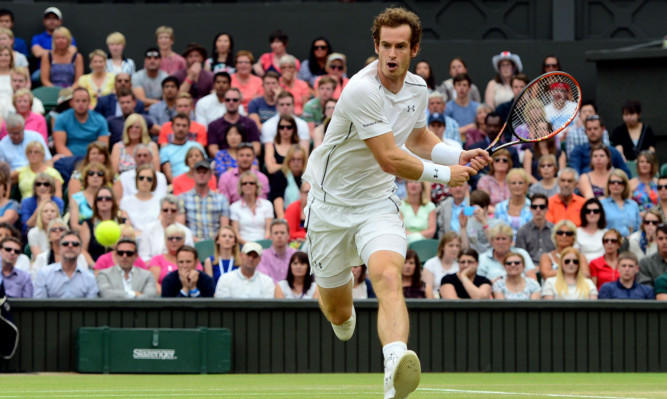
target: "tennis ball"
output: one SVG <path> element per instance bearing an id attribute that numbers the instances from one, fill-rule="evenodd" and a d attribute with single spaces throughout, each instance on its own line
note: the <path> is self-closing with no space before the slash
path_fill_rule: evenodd
<path id="1" fill-rule="evenodd" d="M 121 233 L 120 226 L 114 221 L 104 221 L 99 223 L 94 232 L 96 240 L 102 245 L 106 247 L 109 247 L 113 245 L 119 240 Z"/>

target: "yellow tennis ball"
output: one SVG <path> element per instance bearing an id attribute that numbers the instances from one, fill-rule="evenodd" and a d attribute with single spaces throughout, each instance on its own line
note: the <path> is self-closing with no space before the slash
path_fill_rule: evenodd
<path id="1" fill-rule="evenodd" d="M 119 225 L 114 221 L 104 221 L 99 223 L 94 232 L 96 240 L 103 246 L 109 247 L 115 244 L 119 239 L 121 234 L 121 230 Z"/>

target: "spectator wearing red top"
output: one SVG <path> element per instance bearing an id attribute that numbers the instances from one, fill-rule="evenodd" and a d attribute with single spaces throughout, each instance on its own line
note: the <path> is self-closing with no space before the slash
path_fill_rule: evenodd
<path id="1" fill-rule="evenodd" d="M 155 34 L 157 43 L 160 53 L 161 58 L 160 69 L 171 75 L 177 72 L 178 70 L 186 68 L 186 61 L 182 56 L 172 51 L 172 47 L 174 43 L 174 32 L 173 28 L 166 26 L 161 26 L 156 29 Z"/>
<path id="2" fill-rule="evenodd" d="M 298 60 L 294 57 L 288 54 L 287 54 L 280 58 L 280 67 L 283 75 L 280 78 L 280 86 L 285 90 L 291 93 L 294 98 L 294 112 L 297 116 L 301 116 L 303 109 L 303 105 L 310 99 L 311 93 L 307 82 L 301 80 L 296 77 Z"/>
<path id="3" fill-rule="evenodd" d="M 256 76 L 251 74 L 254 59 L 253 54 L 249 51 L 241 50 L 236 53 L 235 62 L 236 73 L 232 74 L 231 79 L 231 86 L 239 90 L 242 94 L 242 106 L 247 109 L 249 103 L 252 99 L 263 95 L 262 79 Z"/>
<path id="4" fill-rule="evenodd" d="M 271 52 L 262 54 L 258 62 L 253 67 L 254 72 L 259 76 L 263 76 L 267 71 L 273 71 L 279 74 L 283 74 L 280 65 L 280 58 L 287 54 L 288 37 L 286 33 L 281 30 L 276 30 L 270 34 L 269 41 Z M 300 64 L 298 60 L 296 62 L 296 69 L 300 69 Z"/>
<path id="5" fill-rule="evenodd" d="M 194 165 L 201 161 L 205 161 L 206 159 L 205 155 L 199 147 L 191 147 L 186 153 L 185 160 L 185 164 L 189 167 L 189 171 L 178 176 L 173 179 L 173 195 L 180 195 L 193 189 L 195 185 L 194 176 Z M 212 175 L 209 181 L 208 187 L 213 191 L 217 191 L 217 180 L 214 174 Z"/>
<path id="6" fill-rule="evenodd" d="M 620 276 L 618 269 L 618 257 L 622 241 L 622 237 L 619 231 L 610 228 L 604 235 L 602 239 L 604 247 L 605 253 L 604 255 L 591 261 L 589 266 L 592 281 L 595 283 L 598 290 L 606 283 L 616 281 Z"/>
<path id="7" fill-rule="evenodd" d="M 549 198 L 548 209 L 546 217 L 548 221 L 554 224 L 564 219 L 568 219 L 578 226 L 581 226 L 580 211 L 586 200 L 584 198 L 574 194 L 574 190 L 577 185 L 579 176 L 577 171 L 568 167 L 559 171 L 558 176 L 558 183 L 560 192 Z"/>
<path id="8" fill-rule="evenodd" d="M 191 119 L 187 140 L 192 141 L 196 141 L 202 145 L 205 148 L 207 144 L 207 131 L 205 126 Z M 175 103 L 176 114 L 183 114 L 191 116 L 194 109 L 192 96 L 190 94 L 181 92 L 177 96 Z M 173 142 L 173 133 L 172 120 L 163 124 L 160 130 L 158 141 L 161 148 Z"/>
<path id="9" fill-rule="evenodd" d="M 291 203 L 287 208 L 284 215 L 289 227 L 289 233 L 290 231 L 289 240 L 292 241 L 296 241 L 301 243 L 305 241 L 306 234 L 305 225 L 305 218 L 304 211 L 307 201 L 310 188 L 310 184 L 304 181 L 300 188 L 300 199 Z"/>

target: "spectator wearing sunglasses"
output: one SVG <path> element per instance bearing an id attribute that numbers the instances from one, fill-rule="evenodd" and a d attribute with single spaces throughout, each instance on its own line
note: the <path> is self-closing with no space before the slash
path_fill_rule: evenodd
<path id="1" fill-rule="evenodd" d="M 152 193 L 157 188 L 157 177 L 156 172 L 151 164 L 145 164 L 137 168 L 135 184 L 136 182 L 137 192 L 134 196 L 126 196 L 121 199 L 119 207 L 123 218 L 129 222 L 137 232 L 141 232 L 145 226 L 157 220 L 160 212 L 159 203 L 160 198 Z"/>
<path id="2" fill-rule="evenodd" d="M 568 220 L 562 220 L 553 227 L 551 235 L 551 242 L 555 245 L 555 249 L 542 255 L 540 259 L 540 273 L 543 279 L 556 276 L 561 254 L 566 248 L 573 247 L 577 239 L 577 228 L 574 223 Z M 588 263 L 585 257 L 580 252 L 579 263 L 582 267 L 583 272 L 585 276 L 589 275 Z"/>
<path id="3" fill-rule="evenodd" d="M 580 265 L 581 254 L 574 248 L 566 248 L 560 255 L 560 259 L 557 274 L 556 276 L 547 278 L 543 284 L 542 293 L 542 299 L 571 300 L 583 300 L 587 299 L 592 300 L 597 299 L 598 293 L 594 283 L 588 278 L 586 278 Z"/>
<path id="4" fill-rule="evenodd" d="M 94 266 L 94 272 L 96 276 L 102 270 L 113 267 L 114 265 L 118 263 L 115 245 L 110 248 L 105 246 L 105 250 L 107 252 L 98 257 Z M 136 240 L 135 230 L 130 225 L 124 224 L 120 224 L 120 239 L 127 238 L 137 241 Z M 148 270 L 148 266 L 140 257 L 135 257 L 133 263 L 134 266 L 139 268 Z"/>
<path id="5" fill-rule="evenodd" d="M 659 176 L 657 186 L 656 186 L 658 194 L 658 200 L 657 209 L 662 216 L 663 220 L 667 220 L 667 216 L 665 213 L 665 209 L 667 209 L 667 175 Z"/>
<path id="6" fill-rule="evenodd" d="M 121 299 L 134 298 L 149 298 L 158 296 L 155 280 L 152 273 L 147 270 L 140 268 L 134 266 L 134 262 L 138 257 L 137 244 L 134 239 L 123 237 L 117 242 L 115 250 L 115 255 L 116 263 L 113 267 L 102 270 L 97 274 L 96 279 L 100 293 L 100 297 L 105 298 Z"/>
<path id="7" fill-rule="evenodd" d="M 656 236 L 658 224 L 659 225 L 665 222 L 656 207 L 650 209 L 644 214 L 640 228 L 640 231 L 637 231 L 631 234 L 628 240 L 629 242 L 629 251 L 637 257 L 637 263 L 646 256 L 650 256 L 657 253 L 657 243 Z"/>
<path id="8" fill-rule="evenodd" d="M 590 265 L 591 279 L 596 285 L 599 290 L 604 283 L 615 281 L 620 277 L 618 268 L 619 256 L 623 238 L 619 232 L 612 228 L 605 233 L 602 239 L 604 250 L 604 255 L 591 261 Z"/>
<path id="9" fill-rule="evenodd" d="M 49 245 L 49 249 L 48 250 L 37 255 L 32 266 L 32 269 L 28 268 L 30 271 L 33 280 L 39 271 L 54 263 L 60 262 L 61 256 L 59 241 L 63 234 L 69 230 L 66 223 L 63 219 L 57 218 L 48 223 L 46 228 Z M 84 256 L 81 253 L 77 258 L 77 264 L 84 269 L 87 269 L 88 264 Z M 24 254 L 23 257 L 27 258 Z"/>
<path id="10" fill-rule="evenodd" d="M 524 277 L 523 273 L 525 269 L 524 259 L 521 254 L 510 252 L 504 257 L 503 262 L 506 271 L 506 275 L 501 279 L 498 280 L 493 284 L 492 289 L 494 299 L 521 300 L 533 300 L 540 299 L 541 293 L 541 288 L 538 282 L 532 279 Z"/>
<path id="11" fill-rule="evenodd" d="M 607 230 L 606 216 L 604 208 L 597 198 L 591 198 L 586 200 L 580 211 L 581 226 L 577 230 L 577 238 L 575 246 L 587 259 L 590 262 L 604 254 L 604 247 L 602 243 L 602 238 Z"/>
<path id="12" fill-rule="evenodd" d="M 149 262 L 151 258 L 166 252 L 165 231 L 170 225 L 174 224 L 184 232 L 184 241 L 185 245 L 194 246 L 194 243 L 191 230 L 184 225 L 177 222 L 177 216 L 183 213 L 183 209 L 179 203 L 179 199 L 173 195 L 169 194 L 160 199 L 160 214 L 157 220 L 145 226 L 142 233 L 142 238 L 139 244 L 139 255 L 145 262 Z"/>
<path id="13" fill-rule="evenodd" d="M 551 239 L 553 224 L 546 220 L 546 216 L 548 204 L 548 200 L 547 196 L 541 193 L 536 193 L 531 196 L 530 201 L 530 211 L 533 219 L 525 223 L 518 229 L 516 236 L 516 246 L 525 249 L 529 254 L 534 263 L 539 264 L 542 254 L 555 250 L 555 244 Z"/>
<path id="14" fill-rule="evenodd" d="M 95 298 L 98 294 L 98 288 L 93 274 L 86 268 L 80 266 L 77 262 L 78 258 L 82 251 L 82 242 L 78 233 L 70 231 L 63 234 L 59 241 L 61 262 L 54 263 L 39 271 L 35 277 L 34 282 L 34 298 L 63 298 L 67 299 L 76 298 Z"/>
<path id="15" fill-rule="evenodd" d="M 45 161 L 45 150 L 42 144 L 36 140 L 26 145 L 25 154 L 29 164 L 18 169 L 14 174 L 18 179 L 18 186 L 21 194 L 21 198 L 27 198 L 32 196 L 34 192 L 34 184 L 38 174 L 45 174 L 49 176 L 48 187 L 53 187 L 53 190 L 49 189 L 48 191 L 52 191 L 52 195 L 62 199 L 62 185 L 64 181 L 60 173 Z"/>
<path id="16" fill-rule="evenodd" d="M 63 200 L 55 195 L 55 186 L 54 179 L 49 175 L 45 173 L 39 173 L 33 180 L 33 195 L 24 198 L 21 202 L 21 219 L 23 227 L 23 232 L 26 233 L 32 227 L 36 226 L 37 215 L 36 211 L 41 204 L 48 201 L 54 201 L 58 206 L 59 212 L 63 215 L 64 205 Z"/>
<path id="17" fill-rule="evenodd" d="M 28 272 L 15 267 L 18 259 L 22 252 L 22 246 L 21 241 L 13 237 L 7 237 L 0 241 L 0 253 L 2 268 L 2 274 L 0 275 L 6 295 L 11 298 L 31 298 L 33 295 L 33 287 L 31 278 Z"/>
<path id="18" fill-rule="evenodd" d="M 606 218 L 608 227 L 618 230 L 623 237 L 627 237 L 632 233 L 639 230 L 640 224 L 640 213 L 638 204 L 630 198 L 631 193 L 627 174 L 621 170 L 614 169 L 608 178 L 605 193 L 606 197 L 600 200 L 605 210 Z"/>
<path id="19" fill-rule="evenodd" d="M 333 95 L 333 99 L 339 99 L 343 89 L 347 84 L 349 80 L 346 74 L 347 70 L 346 61 L 346 55 L 339 53 L 332 53 L 328 55 L 325 67 L 326 75 L 335 78 L 336 86 Z M 314 87 L 319 87 L 319 81 L 325 77 L 321 76 L 315 79 Z"/>
<path id="20" fill-rule="evenodd" d="M 100 244 L 97 240 L 94 233 L 98 224 L 104 221 L 112 221 L 122 223 L 118 217 L 118 203 L 112 190 L 108 187 L 100 187 L 95 193 L 92 208 L 92 216 L 82 222 L 80 229 L 80 233 L 82 242 L 82 252 L 86 258 L 89 264 L 94 264 L 104 254 L 108 252 L 108 248 Z"/>
<path id="21" fill-rule="evenodd" d="M 73 230 L 78 232 L 82 223 L 93 216 L 93 212 L 92 205 L 95 201 L 97 191 L 102 187 L 109 187 L 112 179 L 110 170 L 100 163 L 92 162 L 87 165 L 83 170 L 83 190 L 75 193 L 71 197 L 69 208 L 70 208 L 70 224 Z"/>

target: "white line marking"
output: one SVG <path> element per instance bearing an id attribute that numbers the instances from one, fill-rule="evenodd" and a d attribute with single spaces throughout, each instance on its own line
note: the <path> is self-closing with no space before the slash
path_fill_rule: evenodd
<path id="1" fill-rule="evenodd" d="M 565 394 L 534 393 L 516 392 L 491 391 L 471 390 L 446 389 L 430 388 L 418 388 L 417 391 L 447 392 L 450 393 L 463 393 L 486 394 L 500 395 L 523 396 L 542 396 L 547 397 L 570 398 L 604 399 L 650 399 L 648 398 L 629 397 L 611 396 L 581 395 Z"/>
<path id="2" fill-rule="evenodd" d="M 237 397 L 295 397 L 297 396 L 312 397 L 313 392 L 276 392 L 276 391 L 264 393 L 249 393 L 245 392 L 233 393 L 220 391 L 215 393 L 157 393 L 135 394 L 109 394 L 97 395 L 83 394 L 74 395 L 70 394 L 62 395 L 56 394 L 32 395 L 26 396 L 26 394 L 20 395 L 0 395 L 0 398 L 92 398 L 123 397 L 128 398 L 151 397 L 222 397 L 226 398 Z M 342 392 L 317 392 L 318 397 L 329 396 L 340 396 Z M 345 395 L 368 395 L 373 392 L 344 392 Z"/>

